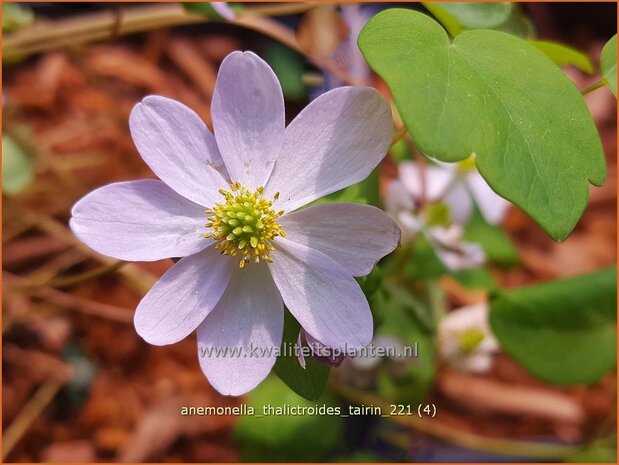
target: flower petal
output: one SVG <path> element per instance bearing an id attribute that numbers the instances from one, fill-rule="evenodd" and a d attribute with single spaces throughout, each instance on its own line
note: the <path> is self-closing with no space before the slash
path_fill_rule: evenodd
<path id="1" fill-rule="evenodd" d="M 214 130 L 218 145 L 232 181 L 237 181 L 251 189 L 264 185 L 270 175 L 274 161 L 281 147 L 285 126 L 284 102 L 281 87 L 274 73 L 266 62 L 251 52 L 233 52 L 224 59 L 219 69 L 211 106 Z"/>
<path id="2" fill-rule="evenodd" d="M 473 172 L 467 176 L 467 183 L 478 207 L 487 222 L 491 224 L 497 224 L 501 222 L 505 215 L 509 207 L 510 203 L 495 193 L 483 178 L 478 172 Z"/>
<path id="3" fill-rule="evenodd" d="M 453 222 L 459 225 L 463 225 L 467 223 L 473 211 L 473 204 L 469 190 L 466 187 L 464 183 L 460 181 L 453 185 L 445 199 L 445 203 L 450 207 L 450 214 Z"/>
<path id="4" fill-rule="evenodd" d="M 413 210 L 415 207 L 413 200 L 411 196 L 402 183 L 402 182 L 396 179 L 390 182 L 387 188 L 387 193 L 384 199 L 385 209 L 394 216 L 402 210 Z"/>
<path id="5" fill-rule="evenodd" d="M 215 307 L 225 290 L 236 267 L 237 262 L 222 254 L 213 246 L 199 253 L 182 259 L 168 270 L 155 284 L 140 302 L 134 316 L 134 323 L 137 333 L 150 344 L 159 345 L 171 344 L 182 340 L 198 327 L 206 317 Z"/>
<path id="6" fill-rule="evenodd" d="M 244 269 L 235 271 L 229 286 L 215 309 L 198 328 L 198 354 L 201 367 L 212 386 L 224 395 L 240 395 L 249 391 L 259 384 L 270 372 L 275 362 L 282 341 L 284 315 L 283 302 L 265 264 L 250 264 Z"/>
<path id="7" fill-rule="evenodd" d="M 478 244 L 463 241 L 461 228 L 455 224 L 448 227 L 435 227 L 430 229 L 426 235 L 433 246 L 438 257 L 450 270 L 455 271 L 470 268 L 474 268 L 483 265 L 485 261 L 485 254 L 482 247 Z"/>
<path id="8" fill-rule="evenodd" d="M 409 193 L 416 201 L 420 201 L 425 190 L 425 199 L 428 201 L 437 201 L 445 194 L 448 187 L 454 178 L 455 174 L 453 170 L 442 166 L 428 164 L 422 168 L 418 163 L 408 162 L 403 162 L 399 164 L 399 178 Z"/>
<path id="9" fill-rule="evenodd" d="M 201 205 L 210 207 L 220 199 L 219 189 L 228 187 L 225 170 L 215 139 L 199 116 L 185 105 L 171 99 L 159 96 L 148 96 L 132 110 L 129 121 L 132 138 L 141 156 L 157 176 L 179 194 Z"/>
<path id="10" fill-rule="evenodd" d="M 307 208 L 284 216 L 279 220 L 288 239 L 295 242 L 320 251 L 336 261 L 354 276 L 363 276 L 369 274 L 377 261 L 394 250 L 398 245 L 400 238 L 400 229 L 391 217 L 376 207 L 356 204 L 325 204 Z"/>
<path id="11" fill-rule="evenodd" d="M 309 104 L 292 122 L 286 129 L 283 146 L 266 188 L 267 195 L 272 196 L 278 191 L 281 195 L 276 208 L 291 211 L 312 201 L 365 179 L 384 157 L 391 142 L 392 132 L 391 114 L 387 101 L 373 89 L 344 87 L 327 92 Z"/>
<path id="12" fill-rule="evenodd" d="M 310 335 L 322 342 L 325 346 L 342 349 L 347 351 L 366 346 L 371 341 L 373 330 L 372 316 L 365 296 L 357 283 L 347 270 L 322 252 L 286 239 L 278 239 L 276 250 L 272 252 L 273 263 L 269 265 L 273 278 L 286 305 L 293 315 Z"/>
<path id="13" fill-rule="evenodd" d="M 81 199 L 73 206 L 70 226 L 74 234 L 84 243 L 101 254 L 128 261 L 153 261 L 173 257 L 181 257 L 194 254 L 207 247 L 213 241 L 204 237 L 206 217 L 202 207 L 182 197 L 159 180 L 141 180 L 109 184 L 93 191 Z"/>

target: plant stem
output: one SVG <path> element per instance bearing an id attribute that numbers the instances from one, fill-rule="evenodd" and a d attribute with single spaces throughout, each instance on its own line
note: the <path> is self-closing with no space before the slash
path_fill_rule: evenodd
<path id="1" fill-rule="evenodd" d="M 392 142 L 391 144 L 390 149 L 400 140 L 407 134 L 407 128 L 403 125 L 395 131 L 392 138 Z"/>
<path id="2" fill-rule="evenodd" d="M 606 86 L 606 82 L 603 79 L 581 91 L 581 95 L 585 96 L 586 95 L 596 90 L 605 86 Z"/>
<path id="3" fill-rule="evenodd" d="M 3 59 L 11 61 L 35 53 L 39 53 L 101 40 L 111 39 L 124 35 L 165 27 L 208 22 L 208 18 L 204 15 L 186 12 L 181 5 L 172 3 L 134 7 L 127 9 L 110 10 L 56 21 L 42 22 L 7 35 L 4 39 L 3 48 Z M 249 8 L 239 14 L 239 19 L 254 17 L 261 15 L 279 15 L 299 13 L 315 8 L 317 4 L 298 4 L 268 5 Z"/>
<path id="4" fill-rule="evenodd" d="M 26 431 L 47 406 L 54 398 L 64 383 L 56 381 L 47 381 L 41 385 L 34 395 L 23 408 L 11 424 L 5 431 L 2 443 L 2 457 L 3 463 Z"/>

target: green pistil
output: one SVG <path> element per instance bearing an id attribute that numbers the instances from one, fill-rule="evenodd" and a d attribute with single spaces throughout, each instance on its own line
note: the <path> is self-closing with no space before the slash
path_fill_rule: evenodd
<path id="1" fill-rule="evenodd" d="M 477 328 L 472 328 L 466 330 L 458 335 L 458 342 L 461 350 L 468 353 L 474 351 L 481 343 L 485 337 L 485 333 L 481 329 Z"/>
<path id="2" fill-rule="evenodd" d="M 262 197 L 265 189 L 259 188 L 254 191 L 249 190 L 237 183 L 232 183 L 230 191 L 220 190 L 225 202 L 218 203 L 211 209 L 205 210 L 210 216 L 205 227 L 213 229 L 204 237 L 212 237 L 218 241 L 216 246 L 223 254 L 233 256 L 242 255 L 239 265 L 242 269 L 249 260 L 257 263 L 263 260 L 271 262 L 270 252 L 274 249 L 270 241 L 277 236 L 285 236 L 284 232 L 276 220 L 284 211 L 275 212 L 272 207 L 272 202 Z M 274 199 L 278 199 L 278 194 L 275 194 Z"/>

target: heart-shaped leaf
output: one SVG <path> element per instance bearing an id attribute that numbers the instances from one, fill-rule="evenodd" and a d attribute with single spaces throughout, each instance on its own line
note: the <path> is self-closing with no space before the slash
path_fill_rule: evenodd
<path id="1" fill-rule="evenodd" d="M 507 291 L 499 291 L 491 299 L 490 323 L 502 347 L 535 375 L 545 381 L 558 384 L 594 383 L 616 364 L 616 267 L 613 268 L 574 278 Z"/>
<path id="2" fill-rule="evenodd" d="M 359 37 L 359 45 L 368 63 L 389 85 L 402 119 L 417 145 L 425 154 L 447 162 L 461 161 L 474 152 L 479 171 L 494 191 L 522 208 L 537 221 L 554 240 L 563 240 L 569 235 L 585 208 L 588 198 L 588 181 L 600 186 L 605 178 L 605 162 L 598 133 L 580 93 L 558 67 L 535 47 L 523 40 L 502 32 L 486 30 L 464 31 L 450 43 L 446 32 L 434 20 L 418 12 L 400 9 L 391 9 L 380 13 L 367 23 Z"/>
<path id="3" fill-rule="evenodd" d="M 615 96 L 617 93 L 617 35 L 615 34 L 607 43 L 604 47 L 602 52 L 600 64 L 605 81 Z"/>
<path id="4" fill-rule="evenodd" d="M 506 22 L 512 13 L 513 5 L 508 2 L 489 2 L 485 3 L 469 2 L 436 2 L 435 4 L 454 16 L 462 27 L 468 29 L 472 29 L 485 28 L 490 29 L 498 26 Z"/>

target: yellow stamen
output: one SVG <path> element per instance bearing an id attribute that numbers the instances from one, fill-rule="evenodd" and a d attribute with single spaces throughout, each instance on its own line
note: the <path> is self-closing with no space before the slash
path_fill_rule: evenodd
<path id="1" fill-rule="evenodd" d="M 244 268 L 247 263 L 265 261 L 271 264 L 273 260 L 270 254 L 275 248 L 271 242 L 277 236 L 285 237 L 285 233 L 277 221 L 284 211 L 275 212 L 272 207 L 272 202 L 263 197 L 264 188 L 260 187 L 253 191 L 246 188 L 239 183 L 231 183 L 229 192 L 223 189 L 219 190 L 223 201 L 204 211 L 208 215 L 206 227 L 212 229 L 203 236 L 217 240 L 215 247 L 224 255 L 241 256 L 238 268 Z M 279 196 L 279 192 L 272 197 L 276 200 Z"/>

